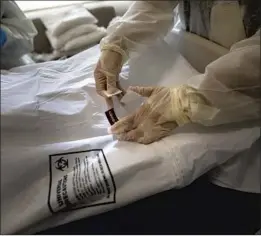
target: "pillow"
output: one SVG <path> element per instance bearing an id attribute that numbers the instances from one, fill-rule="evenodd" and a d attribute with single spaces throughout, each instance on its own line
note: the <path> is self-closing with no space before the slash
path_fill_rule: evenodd
<path id="1" fill-rule="evenodd" d="M 53 49 L 59 49 L 63 47 L 66 43 L 71 41 L 72 40 L 76 37 L 84 35 L 84 34 L 93 32 L 98 29 L 98 26 L 94 24 L 83 24 L 85 25 L 80 25 L 75 28 L 70 29 L 61 35 L 57 37 L 52 36 L 52 34 L 48 31 L 46 31 L 46 34 L 48 38 Z"/>
<path id="2" fill-rule="evenodd" d="M 73 7 L 66 10 L 60 11 L 58 11 L 54 13 L 41 18 L 43 22 L 43 23 L 51 35 L 56 37 L 62 34 L 68 30 L 83 24 L 96 24 L 98 21 L 96 17 L 94 16 L 87 10 L 82 6 L 78 5 Z"/>
<path id="3" fill-rule="evenodd" d="M 78 48 L 82 48 L 91 44 L 95 43 L 99 41 L 105 36 L 106 36 L 106 30 L 104 27 L 100 27 L 95 31 L 88 34 L 85 34 L 74 39 L 66 43 L 64 47 L 60 50 L 65 51 L 67 51 L 74 50 Z"/>

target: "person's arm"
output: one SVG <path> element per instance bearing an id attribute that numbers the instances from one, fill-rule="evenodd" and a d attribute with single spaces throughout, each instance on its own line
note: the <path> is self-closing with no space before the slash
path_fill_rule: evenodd
<path id="1" fill-rule="evenodd" d="M 1 1 L 1 30 L 3 34 L 3 43 L 1 49 L 1 55 L 3 59 L 1 61 L 1 69 L 9 69 L 15 66 L 22 65 L 24 60 L 21 60 L 21 57 L 26 54 L 33 51 L 33 39 L 37 32 L 37 31 L 33 24 L 31 20 L 27 19 L 25 15 L 14 1 L 10 0 Z"/>
<path id="2" fill-rule="evenodd" d="M 135 1 L 124 15 L 124 16 L 115 21 L 113 24 L 108 27 L 108 36 L 103 39 L 101 43 L 101 49 L 110 49 L 116 51 L 125 56 L 129 56 L 130 52 L 138 52 L 145 47 L 157 39 L 161 37 L 163 38 L 171 28 L 173 21 L 173 10 L 179 2 L 177 1 Z"/>
<path id="3" fill-rule="evenodd" d="M 121 96 L 123 91 L 118 81 L 118 76 L 125 61 L 131 57 L 132 52 L 142 53 L 143 50 L 158 39 L 164 37 L 171 28 L 173 21 L 173 10 L 178 3 L 178 1 L 136 1 L 130 7 L 123 17 L 119 18 L 112 23 L 108 28 L 107 36 L 103 38 L 100 44 L 102 53 L 96 67 L 94 74 L 96 85 L 96 90 L 98 94 L 106 98 L 117 95 Z"/>
<path id="4" fill-rule="evenodd" d="M 1 1 L 1 30 L 3 30 L 6 36 L 6 43 L 4 46 L 9 49 L 9 45 L 13 43 L 14 42 L 16 42 L 18 46 L 15 48 L 13 48 L 13 50 L 20 51 L 31 51 L 33 48 L 33 38 L 37 33 L 37 31 L 31 20 L 27 19 L 23 12 L 21 10 L 15 2 L 11 0 L 7 0 L 5 1 Z M 15 53 L 15 51 L 12 52 Z"/>
<path id="5" fill-rule="evenodd" d="M 198 104 L 190 103 L 195 107 L 190 115 L 190 119 L 195 122 L 205 125 L 215 125 L 241 121 L 255 119 L 260 117 L 260 103 L 261 97 L 260 74 L 260 29 L 255 35 L 250 38 L 241 41 L 233 45 L 228 53 L 207 66 L 204 74 L 190 79 L 189 85 L 192 85 L 197 91 L 199 93 L 205 97 L 210 105 L 200 107 Z M 205 117 L 204 111 L 211 111 L 212 108 L 216 109 L 212 117 Z"/>
<path id="6" fill-rule="evenodd" d="M 111 133 L 116 134 L 119 140 L 129 141 L 133 141 L 146 144 L 156 141 L 170 134 L 173 129 L 187 123 L 198 123 L 207 126 L 212 126 L 230 123 L 260 119 L 261 92 L 260 77 L 260 32 L 252 37 L 234 44 L 231 48 L 230 52 L 211 63 L 206 68 L 205 73 L 191 78 L 187 84 L 175 88 L 161 87 L 134 87 L 130 89 L 142 96 L 149 98 L 135 113 L 123 118 L 111 127 Z"/>

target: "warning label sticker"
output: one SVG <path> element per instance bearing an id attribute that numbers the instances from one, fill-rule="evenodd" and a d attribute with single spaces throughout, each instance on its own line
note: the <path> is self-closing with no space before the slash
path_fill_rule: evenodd
<path id="1" fill-rule="evenodd" d="M 48 205 L 51 212 L 66 211 L 82 208 L 115 203 L 116 187 L 105 156 L 102 149 L 94 149 L 96 150 L 91 150 L 76 152 L 64 153 L 51 155 L 49 156 L 50 166 L 50 184 L 48 200 Z"/>

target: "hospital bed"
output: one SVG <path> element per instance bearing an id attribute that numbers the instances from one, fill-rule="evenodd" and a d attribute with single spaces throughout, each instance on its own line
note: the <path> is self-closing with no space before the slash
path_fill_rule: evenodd
<path id="1" fill-rule="evenodd" d="M 112 136 L 107 134 L 108 122 L 103 114 L 106 109 L 101 98 L 96 95 L 93 77 L 93 71 L 99 55 L 97 46 L 66 60 L 25 66 L 2 72 L 1 79 L 1 130 L 2 134 L 1 145 L 1 227 L 3 233 L 33 233 L 118 208 L 146 197 L 174 188 L 181 188 L 190 184 L 196 179 L 217 165 L 225 162 L 235 154 L 249 148 L 259 138 L 259 129 L 247 124 L 243 127 L 223 127 L 206 129 L 196 125 L 191 125 L 175 130 L 175 134 L 160 141 L 147 146 L 134 143 L 119 142 Z M 184 50 L 184 56 L 173 46 L 187 39 L 195 54 L 199 44 L 198 39 L 189 34 L 178 34 L 178 36 L 168 36 L 166 41 L 158 42 L 140 57 L 136 58 L 123 68 L 121 80 L 124 87 L 136 83 L 146 85 L 153 84 L 172 85 L 181 83 L 204 68 L 201 58 L 193 61 L 193 67 L 188 63 L 190 54 Z M 209 55 L 209 62 L 214 59 L 216 47 L 208 48 L 204 52 Z M 118 106 L 116 113 L 120 118 L 122 110 Z M 156 66 L 150 67 L 144 71 L 145 64 Z M 203 53 L 204 44 L 200 44 L 202 48 L 199 55 Z M 217 53 L 216 57 L 221 56 L 224 50 Z M 165 59 L 168 63 L 160 63 Z M 185 39 L 177 40 L 179 36 Z"/>

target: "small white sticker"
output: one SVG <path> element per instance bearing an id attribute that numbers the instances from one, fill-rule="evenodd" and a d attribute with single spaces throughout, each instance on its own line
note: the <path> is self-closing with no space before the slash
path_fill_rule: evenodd
<path id="1" fill-rule="evenodd" d="M 82 208 L 115 203 L 116 187 L 105 156 L 102 149 L 94 149 L 96 150 L 91 150 L 76 152 L 64 153 L 51 155 L 49 156 L 50 166 L 50 186 L 48 200 L 48 205 L 51 212 L 67 211 Z"/>

